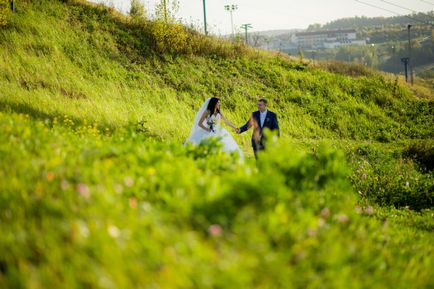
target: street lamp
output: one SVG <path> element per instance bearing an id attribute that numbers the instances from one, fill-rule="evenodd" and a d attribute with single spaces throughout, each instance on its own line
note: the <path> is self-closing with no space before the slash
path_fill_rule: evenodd
<path id="1" fill-rule="evenodd" d="M 203 0 L 203 6 L 204 22 L 204 29 L 205 35 L 208 35 L 207 26 L 206 11 L 206 0 Z"/>
<path id="2" fill-rule="evenodd" d="M 248 29 L 252 28 L 252 25 L 250 24 L 243 24 L 240 26 L 242 27 L 240 28 L 245 30 L 245 42 L 247 46 L 248 44 Z"/>
<path id="3" fill-rule="evenodd" d="M 408 33 L 408 51 L 409 55 L 408 64 L 410 72 L 410 78 L 412 86 L 414 84 L 413 65 L 412 57 L 411 37 L 411 29 L 412 25 L 410 24 L 409 23 L 407 27 Z"/>
<path id="4" fill-rule="evenodd" d="M 231 5 L 225 5 L 224 7 L 226 11 L 230 12 L 231 20 L 232 37 L 235 38 L 234 30 L 233 17 L 233 11 L 234 11 L 238 9 L 238 6 L 233 4 Z"/>

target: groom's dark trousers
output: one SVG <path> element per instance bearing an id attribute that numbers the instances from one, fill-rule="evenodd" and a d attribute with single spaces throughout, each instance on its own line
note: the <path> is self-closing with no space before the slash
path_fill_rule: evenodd
<path id="1" fill-rule="evenodd" d="M 277 118 L 276 114 L 268 110 L 263 123 L 261 127 L 260 115 L 260 111 L 255 111 L 257 112 L 253 112 L 250 118 L 244 126 L 240 127 L 240 133 L 247 131 L 251 127 L 255 128 L 254 129 L 252 137 L 252 147 L 254 151 L 255 157 L 256 159 L 258 152 L 265 149 L 266 140 L 262 132 L 267 128 L 273 131 L 277 131 L 280 137 L 280 132 Z"/>

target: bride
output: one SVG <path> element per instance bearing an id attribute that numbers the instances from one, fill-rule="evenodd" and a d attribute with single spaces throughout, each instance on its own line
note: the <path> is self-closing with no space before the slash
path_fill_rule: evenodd
<path id="1" fill-rule="evenodd" d="M 210 137 L 218 137 L 223 145 L 223 150 L 227 152 L 237 152 L 241 158 L 243 155 L 241 150 L 229 132 L 220 125 L 220 120 L 223 120 L 225 124 L 236 130 L 238 128 L 225 118 L 220 109 L 220 99 L 213 97 L 206 100 L 196 115 L 190 135 L 187 141 L 194 144 L 198 144 Z"/>

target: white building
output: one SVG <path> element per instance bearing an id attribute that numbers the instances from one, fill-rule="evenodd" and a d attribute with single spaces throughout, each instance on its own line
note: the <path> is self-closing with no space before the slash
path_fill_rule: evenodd
<path id="1" fill-rule="evenodd" d="M 357 31 L 354 29 L 346 29 L 344 30 L 331 30 L 308 32 L 302 32 L 293 34 L 292 38 L 292 42 L 296 44 L 298 47 L 307 48 L 335 48 L 340 46 L 349 45 L 366 45 L 366 40 L 361 39 L 357 39 Z"/>

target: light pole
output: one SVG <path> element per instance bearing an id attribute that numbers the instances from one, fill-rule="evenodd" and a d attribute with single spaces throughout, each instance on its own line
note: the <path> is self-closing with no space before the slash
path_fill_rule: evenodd
<path id="1" fill-rule="evenodd" d="M 404 64 L 404 70 L 406 82 L 408 82 L 408 65 L 409 59 L 408 57 L 406 58 L 401 58 L 401 63 Z"/>
<path id="2" fill-rule="evenodd" d="M 207 26 L 206 10 L 206 0 L 203 0 L 203 6 L 204 22 L 204 29 L 205 35 L 208 35 Z"/>
<path id="3" fill-rule="evenodd" d="M 248 29 L 252 28 L 252 25 L 250 24 L 243 24 L 240 26 L 242 27 L 240 28 L 245 30 L 245 42 L 247 46 L 248 44 Z"/>
<path id="4" fill-rule="evenodd" d="M 412 25 L 410 24 L 409 23 L 407 27 L 408 31 L 408 51 L 409 55 L 408 64 L 410 72 L 410 78 L 412 86 L 414 84 L 413 65 L 412 55 L 411 38 L 411 29 Z"/>
<path id="5" fill-rule="evenodd" d="M 231 20 L 232 37 L 233 38 L 235 38 L 234 30 L 233 17 L 233 11 L 237 10 L 238 8 L 238 6 L 233 4 L 231 5 L 226 5 L 224 6 L 225 10 L 230 12 Z"/>

